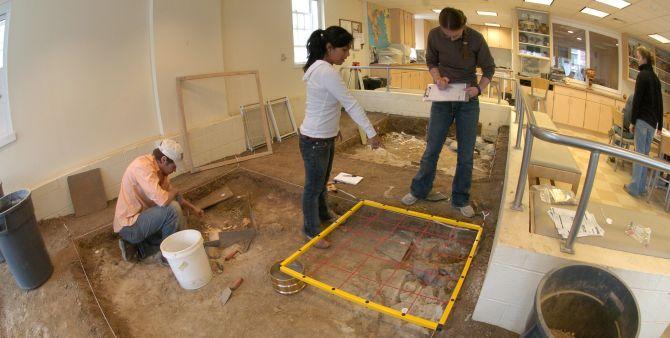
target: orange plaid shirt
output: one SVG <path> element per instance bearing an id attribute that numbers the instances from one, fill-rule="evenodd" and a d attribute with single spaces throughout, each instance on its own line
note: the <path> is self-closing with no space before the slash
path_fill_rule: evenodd
<path id="1" fill-rule="evenodd" d="M 169 199 L 170 182 L 169 178 L 161 173 L 157 163 L 152 154 L 147 154 L 139 157 L 132 161 L 124 173 L 121 183 L 119 195 L 117 201 L 113 225 L 114 232 L 118 233 L 123 227 L 133 225 L 142 211 L 157 205 L 162 205 Z"/>

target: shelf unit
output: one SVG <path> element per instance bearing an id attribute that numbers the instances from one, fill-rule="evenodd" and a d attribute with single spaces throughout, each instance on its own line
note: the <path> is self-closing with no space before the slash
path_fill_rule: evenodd
<path id="1" fill-rule="evenodd" d="M 623 50 L 627 52 L 623 56 L 623 63 L 626 67 L 626 71 L 623 75 L 626 80 L 633 82 L 635 82 L 637 75 L 639 74 L 637 62 L 635 55 L 635 51 L 638 46 L 646 46 L 653 54 L 656 59 L 656 63 L 654 69 L 661 83 L 662 91 L 664 95 L 670 95 L 670 52 L 658 48 L 638 39 L 625 34 L 622 36 Z M 667 70 L 661 67 L 659 63 L 667 65 Z"/>
<path id="2" fill-rule="evenodd" d="M 541 60 L 545 60 L 549 61 L 550 59 L 551 58 L 547 57 L 538 56 L 530 54 L 518 53 L 519 56 L 524 57 L 537 59 Z"/>
<path id="3" fill-rule="evenodd" d="M 550 17 L 548 12 L 517 8 L 516 11 L 516 26 L 517 30 L 516 43 L 516 53 L 518 57 L 519 72 L 526 75 L 536 76 L 550 72 L 552 42 Z"/>
<path id="4" fill-rule="evenodd" d="M 532 34 L 541 36 L 550 37 L 550 34 L 539 33 L 537 32 L 532 32 L 519 30 L 519 33 Z"/>
<path id="5" fill-rule="evenodd" d="M 538 47 L 549 49 L 551 47 L 547 46 L 541 45 L 529 43 L 523 42 L 519 42 L 519 44 L 526 45 L 528 45 Z"/>

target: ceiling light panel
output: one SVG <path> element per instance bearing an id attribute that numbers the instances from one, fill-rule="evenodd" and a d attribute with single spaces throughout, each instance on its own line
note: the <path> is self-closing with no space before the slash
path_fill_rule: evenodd
<path id="1" fill-rule="evenodd" d="M 483 16 L 492 16 L 496 17 L 498 16 L 497 12 L 485 11 L 479 11 L 478 9 L 477 13 L 478 15 Z"/>
<path id="2" fill-rule="evenodd" d="M 603 18 L 609 15 L 610 14 L 599 10 L 588 7 L 584 7 L 580 12 L 586 14 L 594 16 L 601 18 Z"/>
<path id="3" fill-rule="evenodd" d="M 630 5 L 631 3 L 628 2 L 623 0 L 595 0 L 600 3 L 601 3 L 620 9 L 622 9 Z"/>
<path id="4" fill-rule="evenodd" d="M 553 0 L 524 0 L 524 2 L 529 3 L 531 3 L 545 5 L 549 6 L 550 5 L 553 3 Z"/>

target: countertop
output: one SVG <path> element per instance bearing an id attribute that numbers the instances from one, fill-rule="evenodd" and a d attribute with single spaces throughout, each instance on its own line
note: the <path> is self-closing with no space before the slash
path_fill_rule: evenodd
<path id="1" fill-rule="evenodd" d="M 619 94 L 619 95 L 589 88 L 577 85 L 568 84 L 564 82 L 560 81 L 550 81 L 551 84 L 555 86 L 561 86 L 567 88 L 584 91 L 587 93 L 591 93 L 605 97 L 617 100 L 624 101 L 623 96 Z M 531 78 L 518 75 L 516 77 L 523 80 L 530 80 Z"/>

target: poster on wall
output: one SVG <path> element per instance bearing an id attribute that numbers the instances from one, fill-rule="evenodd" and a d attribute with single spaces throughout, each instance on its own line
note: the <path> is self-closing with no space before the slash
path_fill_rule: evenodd
<path id="1" fill-rule="evenodd" d="M 368 22 L 369 42 L 371 47 L 381 48 L 385 48 L 390 45 L 388 31 L 390 14 L 390 10 L 386 8 L 370 3 L 368 3 L 368 9 L 367 13 L 368 17 Z"/>

